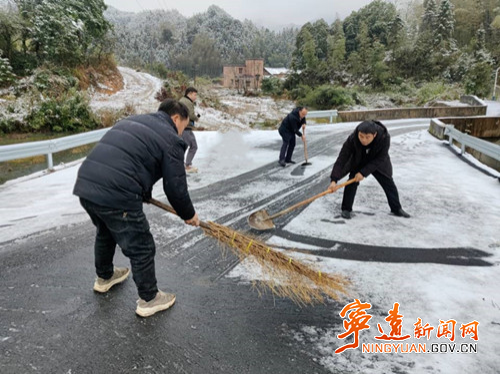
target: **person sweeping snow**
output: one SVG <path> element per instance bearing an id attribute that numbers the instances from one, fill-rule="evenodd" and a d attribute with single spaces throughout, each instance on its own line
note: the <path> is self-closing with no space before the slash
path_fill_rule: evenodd
<path id="1" fill-rule="evenodd" d="M 304 130 L 306 123 L 306 116 L 308 111 L 306 107 L 298 107 L 288 114 L 282 122 L 279 128 L 279 133 L 283 140 L 279 158 L 279 162 L 280 166 L 285 167 L 287 163 L 295 164 L 292 157 L 296 142 L 295 136 L 300 136 L 304 142 L 305 136 L 300 132 L 301 126 Z"/>
<path id="2" fill-rule="evenodd" d="M 341 216 L 346 219 L 352 218 L 352 209 L 358 185 L 365 178 L 372 174 L 383 189 L 385 193 L 392 213 L 399 217 L 409 218 L 411 216 L 403 210 L 400 202 L 397 188 L 392 177 L 392 166 L 389 154 L 390 142 L 390 136 L 386 127 L 379 121 L 372 120 L 360 123 L 351 135 L 347 138 L 333 167 L 331 175 L 331 183 L 328 189 L 334 191 L 338 189 L 337 182 L 349 172 L 349 179 L 354 178 L 356 182 L 345 187 L 341 209 Z"/>
<path id="3" fill-rule="evenodd" d="M 180 136 L 188 124 L 188 108 L 175 100 L 169 99 L 161 103 L 158 112 L 130 117 L 121 120 L 106 133 L 82 164 L 79 170 L 73 193 L 80 197 L 81 204 L 88 214 L 96 228 L 94 251 L 97 278 L 92 289 L 100 293 L 106 293 L 114 286 L 125 281 L 131 271 L 127 268 L 114 267 L 113 260 L 117 243 L 121 248 L 124 255 L 130 259 L 133 277 L 140 297 L 137 303 L 136 313 L 142 317 L 148 317 L 173 305 L 176 298 L 174 294 L 162 292 L 158 289 L 155 271 L 155 242 L 150 230 L 150 226 L 143 210 L 143 201 L 147 201 L 151 198 L 153 185 L 162 177 L 164 192 L 175 211 L 188 225 L 199 226 L 200 221 L 189 196 L 184 165 L 184 154 L 186 145 Z"/>

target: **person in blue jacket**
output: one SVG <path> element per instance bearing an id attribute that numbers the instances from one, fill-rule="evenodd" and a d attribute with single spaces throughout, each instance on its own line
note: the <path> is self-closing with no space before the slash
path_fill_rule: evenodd
<path id="1" fill-rule="evenodd" d="M 279 133 L 283 140 L 279 158 L 279 165 L 285 167 L 287 163 L 295 164 L 292 157 L 296 142 L 295 136 L 301 137 L 304 142 L 305 136 L 300 132 L 300 128 L 304 129 L 306 124 L 306 117 L 308 110 L 306 107 L 301 107 L 299 106 L 286 116 L 279 127 Z"/>

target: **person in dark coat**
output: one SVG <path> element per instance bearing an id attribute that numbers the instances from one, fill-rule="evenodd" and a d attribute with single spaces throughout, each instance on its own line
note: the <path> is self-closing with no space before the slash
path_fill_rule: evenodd
<path id="1" fill-rule="evenodd" d="M 286 163 L 296 164 L 292 159 L 292 155 L 295 147 L 296 141 L 295 136 L 300 136 L 304 142 L 305 136 L 300 131 L 300 129 L 305 127 L 306 123 L 306 116 L 308 111 L 306 107 L 297 107 L 284 118 L 279 128 L 279 133 L 283 140 L 279 158 L 279 163 L 282 167 L 286 167 Z"/>
<path id="2" fill-rule="evenodd" d="M 352 214 L 352 209 L 358 185 L 362 180 L 372 174 L 383 189 L 386 195 L 392 213 L 397 216 L 408 218 L 411 216 L 402 209 L 400 202 L 397 188 L 392 177 L 392 166 L 389 154 L 390 142 L 390 136 L 388 130 L 380 121 L 363 121 L 347 139 L 343 145 L 339 155 L 333 167 L 331 175 L 331 183 L 328 189 L 335 191 L 338 189 L 337 182 L 347 174 L 349 173 L 349 179 L 355 178 L 356 182 L 345 187 L 341 209 L 342 209 L 341 215 L 343 218 L 350 219 Z"/>
<path id="3" fill-rule="evenodd" d="M 155 244 L 148 221 L 143 211 L 143 202 L 151 198 L 153 185 L 163 177 L 163 189 L 168 200 L 179 216 L 189 225 L 198 226 L 200 221 L 191 201 L 188 191 L 184 163 L 185 143 L 180 137 L 188 122 L 188 109 L 178 101 L 169 99 L 163 102 L 156 113 L 133 116 L 119 121 L 106 133 L 82 164 L 79 170 L 73 193 L 80 197 L 80 202 L 97 228 L 94 250 L 97 278 L 94 284 L 94 291 L 104 293 L 113 286 L 126 280 L 130 269 L 114 267 L 113 260 L 116 244 L 120 246 L 124 255 L 130 259 L 133 276 L 140 298 L 137 304 L 136 314 L 146 317 L 168 308 L 175 302 L 175 295 L 158 291 L 155 273 Z"/>

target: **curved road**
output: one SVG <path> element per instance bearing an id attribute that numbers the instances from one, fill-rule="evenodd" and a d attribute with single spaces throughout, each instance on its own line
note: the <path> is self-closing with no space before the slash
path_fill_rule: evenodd
<path id="1" fill-rule="evenodd" d="M 337 313 L 340 306 L 334 302 L 314 307 L 299 308 L 286 299 L 275 299 L 270 295 L 260 296 L 249 287 L 223 276 L 239 262 L 232 255 L 222 256 L 216 242 L 204 236 L 199 229 L 187 229 L 172 217 L 154 207 L 145 208 L 157 241 L 157 274 L 159 287 L 177 294 L 177 303 L 168 311 L 146 319 L 135 316 L 136 289 L 131 279 L 102 296 L 91 291 L 94 274 L 92 253 L 94 229 L 90 222 L 61 228 L 0 245 L 0 339 L 0 373 L 134 373 L 325 373 L 329 372 L 314 359 L 306 344 L 299 344 L 292 339 L 292 331 L 298 331 L 304 324 L 325 327 L 341 323 Z M 238 230 L 247 231 L 246 217 L 251 212 L 265 207 L 274 212 L 319 192 L 327 186 L 330 167 L 305 177 L 299 167 L 283 169 L 273 162 L 247 173 L 191 192 L 196 207 L 212 212 L 217 220 Z M 468 248 L 453 248 L 433 252 L 425 261 L 468 265 L 487 265 L 484 253 Z M 335 256 L 363 261 L 412 261 L 399 258 L 396 251 L 386 248 L 384 252 L 347 243 L 339 243 L 344 247 Z M 349 130 L 339 134 L 317 133 L 311 136 L 310 157 L 320 156 L 335 157 Z M 323 249 L 314 255 L 332 256 L 330 248 L 338 243 L 314 238 L 294 236 L 280 229 L 298 214 L 299 210 L 277 220 L 277 234 L 295 241 L 313 244 Z M 392 137 L 426 127 L 423 123 L 421 127 L 398 128 L 391 131 Z M 124 265 L 129 262 L 117 251 L 117 265 Z M 265 190 L 261 188 L 263 180 L 267 186 L 276 183 L 280 188 Z M 270 234 L 252 233 L 264 241 Z M 161 233 L 160 228 L 170 228 L 167 236 Z M 281 145 L 277 143 L 271 147 L 277 151 Z"/>

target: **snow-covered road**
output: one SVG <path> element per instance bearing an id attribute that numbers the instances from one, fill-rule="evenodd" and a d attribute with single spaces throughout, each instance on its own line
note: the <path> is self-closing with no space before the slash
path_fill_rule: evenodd
<path id="1" fill-rule="evenodd" d="M 92 97 L 91 104 L 92 109 L 96 111 L 107 109 L 118 110 L 123 109 L 126 105 L 130 105 L 134 107 L 137 113 L 146 113 L 156 111 L 159 105 L 158 101 L 154 98 L 156 93 L 162 88 L 162 80 L 146 73 L 136 71 L 132 69 L 124 67 L 119 67 L 119 70 L 123 77 L 124 81 L 124 89 L 112 95 L 108 95 L 104 93 L 96 94 Z"/>
<path id="2" fill-rule="evenodd" d="M 249 258 L 240 264 L 235 259 L 220 259 L 214 242 L 175 218 L 148 207 L 146 209 L 158 249 L 157 263 L 159 282 L 179 293 L 179 303 L 170 313 L 143 323 L 128 318 L 133 308 L 115 294 L 98 300 L 90 292 L 92 272 L 92 225 L 71 190 L 81 161 L 56 167 L 56 173 L 39 173 L 0 185 L 0 332 L 1 372 L 25 372 L 37 369 L 48 372 L 138 371 L 147 356 L 146 370 L 165 372 L 165 362 L 174 362 L 176 372 L 298 372 L 426 374 L 468 373 L 498 374 L 500 359 L 496 348 L 500 334 L 500 295 L 497 281 L 500 275 L 500 174 L 488 168 L 474 169 L 443 142 L 436 140 L 424 130 L 429 120 L 385 121 L 392 134 L 391 158 L 403 206 L 413 217 L 407 220 L 391 216 L 381 189 L 372 177 L 362 182 L 356 198 L 354 219 L 347 221 L 338 216 L 342 192 L 331 195 L 276 220 L 277 229 L 269 233 L 255 233 L 260 239 L 322 270 L 347 276 L 353 284 L 350 298 L 318 307 L 299 309 L 287 301 L 248 292 L 248 282 L 260 279 L 260 271 Z M 188 176 L 189 189 L 199 216 L 247 232 L 246 218 L 253 211 L 265 208 L 272 214 L 327 188 L 330 169 L 344 140 L 356 123 L 308 126 L 309 161 L 313 164 L 304 169 L 297 165 L 283 169 L 275 165 L 281 140 L 277 131 L 217 132 L 197 132 L 199 149 L 195 162 L 201 173 Z M 339 315 L 343 306 L 355 298 L 371 303 L 371 329 L 360 332 L 361 344 L 376 343 L 377 323 L 389 330 L 385 317 L 396 301 L 404 318 L 402 333 L 411 335 L 410 343 L 447 344 L 477 343 L 477 354 L 365 353 L 359 347 L 336 355 L 333 351 L 347 343 L 337 337 L 345 330 Z M 242 98 L 229 99 L 230 92 L 220 91 L 218 95 L 227 112 L 199 107 L 204 127 L 220 129 L 249 129 L 250 123 L 279 118 L 292 108 L 289 102 L 274 103 L 269 99 Z M 92 102 L 93 109 L 121 109 L 129 103 L 140 113 L 157 110 L 158 102 L 153 98 L 163 82 L 151 75 L 120 67 L 126 87 L 114 95 L 95 95 Z M 414 325 L 418 318 L 435 328 L 430 340 L 413 338 Z M 440 321 L 457 321 L 455 341 L 436 335 Z M 460 334 L 459 325 L 479 321 L 478 342 Z M 489 115 L 500 116 L 500 103 L 487 101 Z M 130 283 L 117 291 L 135 298 L 135 289 Z M 162 200 L 166 199 L 158 183 L 153 196 Z M 299 144 L 295 152 L 295 161 L 301 161 L 303 147 Z M 102 350 L 113 352 L 100 359 Z M 119 263 L 126 264 L 124 257 L 117 255 Z"/>
<path id="3" fill-rule="evenodd" d="M 495 374 L 500 366 L 496 345 L 500 331 L 500 298 L 496 280 L 499 276 L 500 252 L 500 185 L 497 179 L 471 167 L 445 145 L 422 130 L 428 120 L 387 121 L 393 137 L 391 151 L 395 177 L 403 205 L 413 216 L 407 220 L 389 215 L 383 193 L 373 178 L 368 178 L 359 188 L 355 206 L 356 217 L 347 223 L 338 216 L 341 193 L 317 200 L 306 208 L 277 220 L 278 230 L 260 237 L 275 246 L 307 249 L 311 254 L 288 253 L 314 265 L 323 271 L 344 274 L 352 280 L 353 288 L 352 297 L 372 304 L 372 329 L 361 333 L 361 343 L 375 343 L 376 323 L 387 326 L 383 318 L 396 301 L 400 304 L 400 313 L 404 315 L 403 332 L 412 334 L 417 317 L 437 328 L 440 320 L 457 320 L 457 343 L 475 342 L 459 336 L 458 326 L 475 320 L 479 322 L 478 354 L 367 354 L 356 348 L 337 355 L 333 351 L 345 343 L 336 336 L 343 331 L 338 314 L 343 306 L 333 302 L 320 309 L 305 309 L 300 323 L 292 323 L 286 313 L 276 311 L 273 318 L 291 326 L 282 328 L 280 344 L 297 347 L 328 371 L 352 373 L 402 373 L 415 374 L 472 373 Z M 276 131 L 231 132 L 224 134 L 212 132 L 198 133 L 199 152 L 195 160 L 201 173 L 189 176 L 188 181 L 196 208 L 203 219 L 217 220 L 241 230 L 246 230 L 245 219 L 251 211 L 265 207 L 271 213 L 326 188 L 329 171 L 344 139 L 356 124 L 350 123 L 324 126 L 308 126 L 310 166 L 302 170 L 299 165 L 282 169 L 275 165 L 281 139 Z M 71 192 L 78 167 L 78 163 L 50 174 L 8 182 L 0 188 L 0 251 L 8 263 L 12 249 L 56 240 L 64 251 L 67 235 L 76 236 L 88 226 L 88 219 Z M 150 211 L 151 227 L 159 248 L 159 266 L 164 266 L 182 253 L 193 255 L 177 265 L 188 268 L 208 267 L 205 257 L 214 255 L 202 234 L 174 218 Z M 227 272 L 223 268 L 218 279 L 227 273 L 231 282 L 238 279 L 240 290 L 247 288 L 246 282 L 259 278 L 259 272 L 249 260 Z M 1 294 L 0 298 L 6 309 L 14 295 Z M 445 338 L 438 339 L 434 337 L 426 343 L 451 343 Z M 155 186 L 155 197 L 165 199 L 160 186 Z M 187 303 L 197 304 L 196 300 L 184 290 Z M 1 326 L 0 336 L 16 337 Z M 301 145 L 296 148 L 296 160 L 301 161 Z M 216 291 L 222 283 L 210 283 L 210 289 Z M 49 281 L 41 276 L 37 283 L 43 284 Z M 212 295 L 211 302 L 217 305 L 217 297 Z M 323 316 L 320 320 L 313 317 L 317 312 Z M 260 304 L 273 303 L 265 298 Z M 50 246 L 39 251 L 50 251 Z"/>

